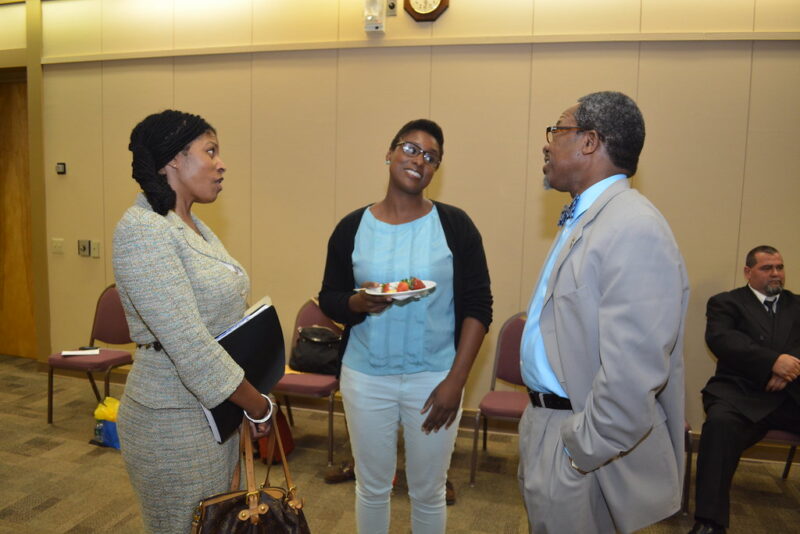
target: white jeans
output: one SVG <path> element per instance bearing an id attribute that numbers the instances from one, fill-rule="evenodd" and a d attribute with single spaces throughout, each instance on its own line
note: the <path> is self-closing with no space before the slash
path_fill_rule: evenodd
<path id="1" fill-rule="evenodd" d="M 372 376 L 342 366 L 340 385 L 355 462 L 356 484 L 356 515 L 358 531 L 363 534 L 383 534 L 389 531 L 391 489 L 396 469 L 398 428 L 402 424 L 405 448 L 406 470 L 412 514 L 412 532 L 416 534 L 440 534 L 445 532 L 446 522 L 445 484 L 462 409 L 449 429 L 442 428 L 427 435 L 420 430 L 427 413 L 421 416 L 420 411 L 431 392 L 446 376 L 447 372 L 426 372 L 404 375 Z"/>

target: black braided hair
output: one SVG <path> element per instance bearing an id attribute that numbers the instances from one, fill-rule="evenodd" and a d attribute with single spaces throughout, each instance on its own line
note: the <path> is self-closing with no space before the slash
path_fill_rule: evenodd
<path id="1" fill-rule="evenodd" d="M 132 176 L 138 182 L 153 210 L 163 216 L 176 206 L 176 194 L 168 183 L 165 175 L 158 172 L 179 153 L 189 146 L 193 140 L 207 132 L 217 133 L 201 116 L 174 110 L 166 110 L 159 113 L 150 115 L 140 122 L 131 132 L 129 148 L 133 154 L 132 165 Z"/>

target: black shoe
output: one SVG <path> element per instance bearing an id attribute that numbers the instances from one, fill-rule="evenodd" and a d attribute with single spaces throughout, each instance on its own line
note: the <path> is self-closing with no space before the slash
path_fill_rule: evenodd
<path id="1" fill-rule="evenodd" d="M 446 481 L 446 505 L 451 505 L 455 504 L 456 500 L 456 496 L 455 492 L 454 487 L 448 478 Z"/>
<path id="2" fill-rule="evenodd" d="M 688 534 L 725 534 L 726 530 L 725 527 L 722 527 L 710 522 L 700 521 L 696 521 L 693 527 Z"/>

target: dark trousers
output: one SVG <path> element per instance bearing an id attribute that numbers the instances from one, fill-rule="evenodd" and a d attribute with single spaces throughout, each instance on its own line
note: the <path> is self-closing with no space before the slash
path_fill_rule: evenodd
<path id="1" fill-rule="evenodd" d="M 709 395 L 704 395 L 704 403 L 707 417 L 702 429 L 697 461 L 695 518 L 709 520 L 727 528 L 729 524 L 730 494 L 731 483 L 742 452 L 762 439 L 768 430 L 774 429 L 800 433 L 800 411 L 796 402 L 789 398 L 765 418 L 756 422 L 751 421 L 723 400 Z"/>

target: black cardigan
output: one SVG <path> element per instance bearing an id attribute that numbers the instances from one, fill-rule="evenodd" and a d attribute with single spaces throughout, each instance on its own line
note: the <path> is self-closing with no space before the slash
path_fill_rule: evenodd
<path id="1" fill-rule="evenodd" d="M 492 320 L 492 298 L 487 264 L 480 234 L 468 215 L 457 207 L 434 201 L 448 245 L 453 255 L 453 286 L 455 321 L 454 347 L 458 347 L 462 323 L 466 317 L 473 317 L 482 323 L 487 330 Z M 346 325 L 340 349 L 340 358 L 346 346 L 350 327 L 363 321 L 367 314 L 354 313 L 349 309 L 348 300 L 354 293 L 355 282 L 352 261 L 356 233 L 364 212 L 370 206 L 365 206 L 345 216 L 338 224 L 330 237 L 323 281 L 319 297 L 320 307 L 327 316 L 338 322 Z"/>

